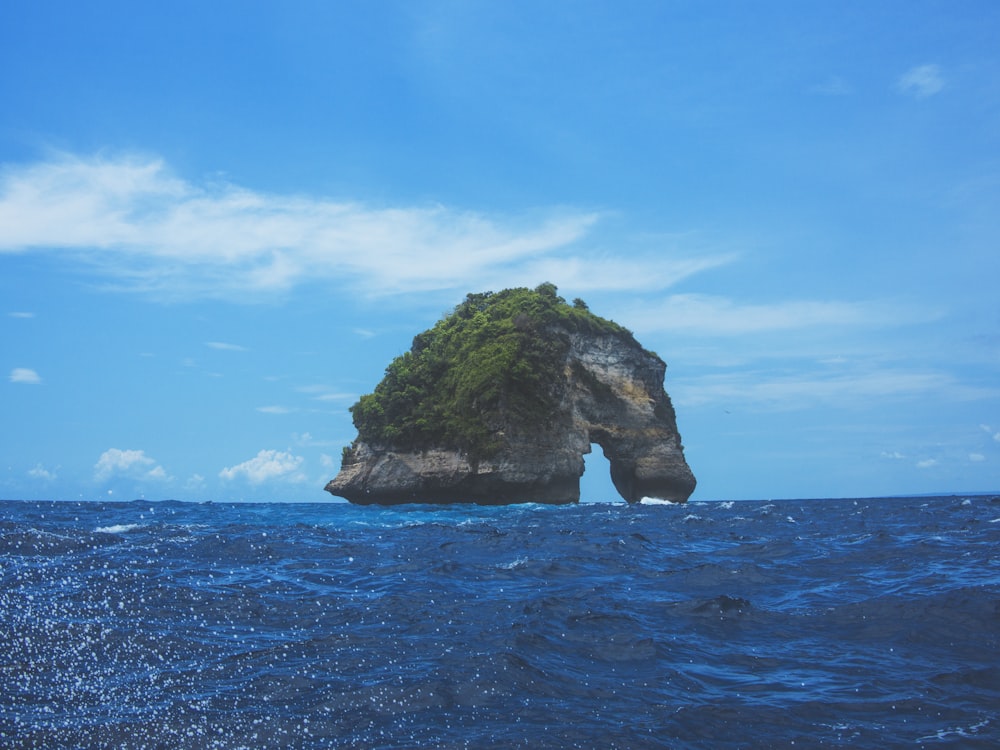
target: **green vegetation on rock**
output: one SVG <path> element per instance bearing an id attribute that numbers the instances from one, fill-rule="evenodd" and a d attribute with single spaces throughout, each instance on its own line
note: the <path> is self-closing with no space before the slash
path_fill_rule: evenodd
<path id="1" fill-rule="evenodd" d="M 545 283 L 532 290 L 525 287 L 470 295 L 431 329 L 415 336 L 411 350 L 391 362 L 373 393 L 362 396 L 351 409 L 360 442 L 403 450 L 416 450 L 432 447 L 461 450 L 474 458 L 487 458 L 501 448 L 498 432 L 524 432 L 549 417 L 559 400 L 565 359 L 570 347 L 570 333 L 633 335 L 618 324 L 593 315 L 580 299 L 568 305 L 552 284 Z"/>

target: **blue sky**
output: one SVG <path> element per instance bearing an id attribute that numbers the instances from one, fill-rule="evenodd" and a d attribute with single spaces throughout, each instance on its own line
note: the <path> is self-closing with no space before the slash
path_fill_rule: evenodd
<path id="1" fill-rule="evenodd" d="M 669 363 L 666 380 L 701 499 L 856 496 L 1000 490 L 1000 6 L 993 2 L 183 2 L 162 3 L 5 1 L 0 7 L 0 494 L 10 498 L 131 498 L 319 500 L 354 432 L 347 407 L 379 381 L 386 364 L 470 292 L 555 282 L 564 298 L 584 298 L 594 312 L 625 325 Z M 588 460 L 583 499 L 606 499 L 612 492 L 600 461 Z"/>

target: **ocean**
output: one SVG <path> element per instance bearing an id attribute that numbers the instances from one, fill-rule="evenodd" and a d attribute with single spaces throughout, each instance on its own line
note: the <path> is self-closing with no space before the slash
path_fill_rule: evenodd
<path id="1" fill-rule="evenodd" d="M 0 746 L 7 748 L 782 748 L 999 747 L 1000 743 L 1000 496 L 693 503 L 685 505 L 445 506 L 357 507 L 338 503 L 0 502 Z"/>

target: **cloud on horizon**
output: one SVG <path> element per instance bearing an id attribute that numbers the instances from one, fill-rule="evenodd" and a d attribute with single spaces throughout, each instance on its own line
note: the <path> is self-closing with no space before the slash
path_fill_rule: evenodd
<path id="1" fill-rule="evenodd" d="M 31 478 L 46 481 L 54 481 L 58 476 L 54 472 L 47 470 L 41 463 L 37 463 L 32 469 L 28 470 L 27 475 Z"/>
<path id="2" fill-rule="evenodd" d="M 111 288 L 141 292 L 169 299 L 206 298 L 243 298 L 248 294 L 279 294 L 306 282 L 327 281 L 350 283 L 373 295 L 497 285 L 510 286 L 548 280 L 586 290 L 663 289 L 694 273 L 728 262 L 726 256 L 686 258 L 660 252 L 622 257 L 584 257 L 570 246 L 585 237 L 601 216 L 595 211 L 553 210 L 531 219 L 489 215 L 441 206 L 370 207 L 359 203 L 300 195 L 267 194 L 231 184 L 196 185 L 175 176 L 162 159 L 146 156 L 83 157 L 63 153 L 48 160 L 0 168 L 0 252 L 61 252 L 111 278 Z"/>
<path id="3" fill-rule="evenodd" d="M 123 450 L 115 448 L 111 448 L 102 453 L 94 467 L 94 476 L 96 481 L 103 481 L 117 475 L 123 475 L 135 478 L 155 480 L 165 480 L 169 479 L 164 469 L 153 458 L 146 456 L 143 450 Z"/>
<path id="4" fill-rule="evenodd" d="M 272 479 L 282 479 L 293 482 L 301 482 L 307 479 L 300 469 L 305 460 L 288 452 L 263 449 L 253 458 L 231 467 L 224 468 L 218 475 L 223 479 L 229 481 L 242 477 L 246 479 L 253 484 L 259 484 Z"/>

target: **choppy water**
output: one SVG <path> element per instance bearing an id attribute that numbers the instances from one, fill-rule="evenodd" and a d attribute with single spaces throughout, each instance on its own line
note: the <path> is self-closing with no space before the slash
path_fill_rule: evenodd
<path id="1" fill-rule="evenodd" d="M 457 507 L 358 508 L 341 504 L 0 503 L 0 746 L 11 748 L 531 747 L 536 748 L 915 747 L 996 747 L 1000 742 L 1000 503 L 996 497 L 700 503 L 685 506 Z"/>

